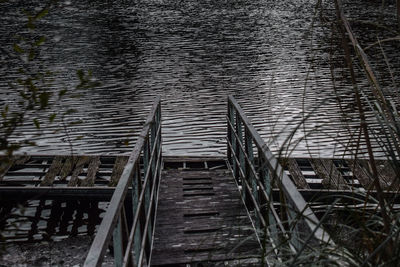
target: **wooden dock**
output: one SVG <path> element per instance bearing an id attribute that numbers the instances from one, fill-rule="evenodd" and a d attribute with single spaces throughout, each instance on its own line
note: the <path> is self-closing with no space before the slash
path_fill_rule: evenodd
<path id="1" fill-rule="evenodd" d="M 197 262 L 204 261 L 227 260 L 231 258 L 241 258 L 242 249 L 246 247 L 256 250 L 258 245 L 252 237 L 233 252 L 235 242 L 240 244 L 242 236 L 255 237 L 251 223 L 247 218 L 247 212 L 241 201 L 236 184 L 226 166 L 225 160 L 210 157 L 194 158 L 166 157 L 164 161 L 158 204 L 154 246 L 151 262 L 155 265 L 167 265 L 174 261 L 181 264 L 191 261 Z M 26 220 L 25 232 L 20 230 L 18 235 L 8 237 L 8 241 L 37 241 L 50 239 L 54 236 L 73 236 L 80 233 L 93 234 L 96 226 L 101 220 L 100 216 L 104 211 L 99 204 L 106 203 L 110 200 L 117 182 L 127 161 L 128 156 L 93 156 L 87 155 L 73 156 L 33 156 L 14 157 L 0 177 L 0 215 L 3 219 L 10 215 L 11 209 L 27 200 L 31 200 L 29 207 L 34 215 Z M 366 175 L 368 162 L 364 160 L 287 158 L 280 160 L 282 166 L 306 201 L 308 201 L 317 215 L 324 213 L 324 209 L 313 207 L 312 200 L 330 194 L 349 194 L 356 188 L 367 191 L 373 180 Z M 382 188 L 397 191 L 399 186 L 392 177 L 396 177 L 388 162 L 379 161 L 379 174 Z M 237 235 L 233 230 L 240 230 L 243 236 Z M 400 203 L 400 199 L 396 195 L 396 203 Z M 335 182 L 329 179 L 337 176 Z M 226 237 L 229 242 L 221 242 Z M 164 255 L 174 255 L 173 259 Z M 39 229 L 40 224 L 47 225 Z M 254 255 L 249 252 L 245 256 Z M 188 247 L 183 244 L 193 244 Z M 226 245 L 221 249 L 221 243 Z M 48 218 L 45 214 L 52 214 Z"/>
<path id="2" fill-rule="evenodd" d="M 202 263 L 209 266 L 216 262 L 222 262 L 231 261 L 230 266 L 243 266 L 243 264 L 257 263 L 261 253 L 260 247 L 246 209 L 241 200 L 239 192 L 231 173 L 227 168 L 224 160 L 212 161 L 205 161 L 193 159 L 188 165 L 197 165 L 196 168 L 189 168 L 169 169 L 168 165 L 172 162 L 166 162 L 167 167 L 162 173 L 155 230 L 154 245 L 151 262 L 153 266 L 186 266 L 186 264 Z M 207 169 L 207 165 L 216 166 Z"/>
<path id="3" fill-rule="evenodd" d="M 19 156 L 15 156 L 6 162 L 2 159 L 3 165 L 0 174 L 0 185 L 9 187 L 11 186 L 58 187 L 62 186 L 73 187 L 94 187 L 115 186 L 118 182 L 120 176 L 128 160 L 128 156 L 72 155 L 45 155 L 23 155 Z"/>
<path id="4" fill-rule="evenodd" d="M 227 132 L 227 158 L 195 158 L 163 157 L 162 150 L 160 97 L 155 102 L 132 153 L 128 156 L 80 155 L 30 156 L 24 155 L 1 160 L 0 171 L 0 229 L 3 233 L 17 221 L 26 223 L 23 227 L 10 229 L 7 241 L 29 241 L 52 240 L 51 236 L 58 235 L 62 238 L 79 234 L 96 235 L 85 259 L 84 266 L 101 266 L 105 255 L 113 257 L 116 266 L 267 266 L 282 261 L 287 253 L 294 255 L 305 247 L 331 244 L 332 240 L 320 220 L 334 200 L 336 207 L 358 207 L 353 200 L 357 194 L 362 200 L 364 191 L 373 196 L 376 192 L 371 191 L 372 180 L 367 161 L 350 159 L 275 158 L 233 97 L 228 97 Z M 394 170 L 388 161 L 377 161 L 380 184 L 394 204 L 396 210 L 400 210 L 399 184 Z M 27 215 L 12 211 L 14 206 L 26 202 L 29 209 Z M 352 196 L 349 202 L 345 196 Z"/>
<path id="5" fill-rule="evenodd" d="M 35 242 L 45 240 L 59 240 L 66 237 L 81 234 L 94 235 L 97 225 L 102 221 L 100 216 L 103 212 L 114 191 L 115 186 L 127 161 L 128 156 L 115 156 L 71 155 L 53 156 L 23 155 L 14 157 L 7 161 L 3 160 L 2 172 L 0 176 L 0 218 L 4 219 L 0 223 L 0 229 L 7 242 Z M 25 212 L 22 214 L 17 210 L 20 205 L 24 206 Z M 14 228 L 14 221 L 18 221 L 20 225 L 17 232 Z"/>

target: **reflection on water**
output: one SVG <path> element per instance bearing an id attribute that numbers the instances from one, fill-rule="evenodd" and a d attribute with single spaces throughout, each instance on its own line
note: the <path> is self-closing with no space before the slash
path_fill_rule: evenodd
<path id="1" fill-rule="evenodd" d="M 9 202 L 3 203 L 0 209 L 1 220 L 0 223 L 1 236 L 5 242 L 18 242 L 50 240 L 58 241 L 70 236 L 85 235 L 94 235 L 96 227 L 100 223 L 102 219 L 100 215 L 103 215 L 109 203 L 105 202 L 82 200 L 69 200 L 65 201 L 55 200 L 31 200 L 24 204 L 18 204 Z"/>
<path id="2" fill-rule="evenodd" d="M 80 153 L 101 153 L 116 154 L 130 151 L 138 134 L 155 95 L 162 95 L 164 147 L 164 154 L 225 155 L 225 127 L 226 98 L 229 93 L 235 96 L 262 135 L 275 151 L 282 145 L 301 121 L 311 113 L 306 123 L 295 135 L 292 141 L 300 139 L 307 133 L 307 139 L 298 143 L 294 155 L 308 153 L 330 157 L 344 148 L 339 144 L 346 140 L 347 134 L 340 126 L 341 122 L 332 88 L 329 60 L 329 33 L 325 33 L 317 22 L 312 29 L 314 1 L 226 0 L 211 1 L 175 0 L 168 1 L 148 0 L 144 1 L 60 1 L 59 5 L 42 23 L 42 29 L 51 41 L 46 46 L 42 54 L 49 69 L 57 72 L 57 83 L 69 87 L 76 85 L 77 80 L 74 74 L 77 69 L 91 69 L 102 85 L 87 91 L 82 98 L 65 101 L 62 105 L 76 108 L 79 112 L 73 116 L 83 122 L 67 129 L 74 145 L 74 151 Z M 63 132 L 52 133 L 59 127 L 51 126 L 36 137 L 39 147 L 29 148 L 30 152 L 57 153 L 69 151 L 68 139 Z M 1 3 L 2 8 L 6 11 L 0 27 L 2 45 L 11 46 L 13 31 L 21 18 L 9 3 Z M 1 82 L 1 98 L 7 98 L 6 79 L 12 79 L 12 71 L 6 68 L 6 74 Z M 33 128 L 25 127 L 19 135 L 33 133 Z M 127 147 L 124 140 L 130 141 Z"/>

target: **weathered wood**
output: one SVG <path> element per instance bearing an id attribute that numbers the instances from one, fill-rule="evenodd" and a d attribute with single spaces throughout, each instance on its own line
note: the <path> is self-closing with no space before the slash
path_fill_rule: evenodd
<path id="1" fill-rule="evenodd" d="M 83 186 L 90 187 L 94 185 L 95 180 L 97 172 L 99 169 L 101 163 L 100 158 L 99 156 L 95 156 L 90 159 L 89 166 L 88 165 L 87 175 L 85 179 L 81 180 L 80 186 Z"/>
<path id="2" fill-rule="evenodd" d="M 70 175 L 76 164 L 78 160 L 78 157 L 76 156 L 69 156 L 66 160 L 60 172 L 60 180 L 63 181 L 65 180 L 68 175 Z"/>
<path id="3" fill-rule="evenodd" d="M 368 164 L 366 160 L 358 160 L 360 159 L 355 160 L 351 159 L 352 160 L 347 160 L 347 162 L 349 166 L 352 171 L 353 175 L 360 183 L 366 190 L 370 190 L 373 183 L 373 179 L 368 171 Z"/>
<path id="4" fill-rule="evenodd" d="M 128 161 L 129 157 L 125 156 L 120 156 L 116 158 L 116 160 L 113 169 L 109 183 L 110 184 L 108 185 L 113 187 L 117 185 L 119 180 Z"/>
<path id="5" fill-rule="evenodd" d="M 399 177 L 397 177 L 396 173 L 391 164 L 390 161 L 378 160 L 376 162 L 379 180 L 380 180 L 382 187 L 382 189 L 386 190 L 397 191 L 399 190 Z"/>
<path id="6" fill-rule="evenodd" d="M 297 159 L 290 158 L 286 158 L 284 159 L 280 159 L 280 162 L 284 168 L 286 167 L 292 177 L 292 179 L 295 184 L 297 188 L 304 189 L 308 189 L 310 188 L 298 164 L 296 160 Z"/>
<path id="7" fill-rule="evenodd" d="M 0 165 L 0 181 L 2 181 L 5 175 L 8 171 L 13 165 L 17 165 L 23 164 L 29 160 L 30 158 L 31 157 L 27 155 L 24 155 L 20 156 L 14 156 L 10 157 L 2 156 L 0 159 L 1 164 Z"/>
<path id="8" fill-rule="evenodd" d="M 45 176 L 41 182 L 40 186 L 50 186 L 52 185 L 55 178 L 60 172 L 63 165 L 63 163 L 66 157 L 62 156 L 56 156 L 53 160 L 53 161 L 48 171 Z"/>
<path id="9" fill-rule="evenodd" d="M 165 162 L 176 162 L 180 163 L 187 162 L 218 162 L 223 161 L 226 159 L 219 157 L 221 156 L 205 156 L 200 158 L 197 156 L 165 156 L 164 159 Z"/>
<path id="10" fill-rule="evenodd" d="M 310 162 L 316 174 L 322 179 L 322 183 L 326 188 L 335 189 L 347 189 L 348 187 L 347 183 L 346 182 L 341 174 L 337 169 L 335 165 L 332 160 L 326 159 L 310 159 Z"/>
<path id="11" fill-rule="evenodd" d="M 394 170 L 389 161 L 380 160 L 376 160 L 379 182 L 383 190 L 399 191 L 400 187 L 400 182 Z M 374 178 L 369 170 L 369 162 L 366 160 L 362 160 L 356 159 L 358 160 L 348 160 L 348 163 L 353 172 L 353 174 L 359 181 L 366 190 L 369 190 L 373 189 L 373 182 Z"/>
<path id="12" fill-rule="evenodd" d="M 27 156 L 19 156 L 10 158 L 11 163 L 7 164 L 7 176 L 0 180 L 2 185 L 12 186 L 23 185 L 27 186 L 40 184 L 44 177 L 50 172 L 54 171 L 54 167 L 50 167 L 55 163 L 55 156 L 35 156 L 31 157 Z M 108 157 L 101 156 L 102 163 L 96 174 L 95 184 L 103 186 L 107 184 L 111 186 L 117 182 L 124 165 L 127 160 L 127 156 L 121 156 L 112 158 Z M 83 178 L 76 180 L 77 174 L 73 175 L 74 171 L 80 175 L 83 171 L 76 171 L 82 168 L 81 163 L 77 164 L 79 160 L 83 156 L 65 156 L 65 161 L 62 166 L 57 178 L 52 181 L 51 185 L 58 184 L 68 184 L 74 186 L 82 186 L 81 182 Z M 352 160 L 348 159 L 346 161 L 349 168 L 353 174 L 354 178 L 347 178 L 358 180 L 361 186 L 368 190 L 372 184 L 373 178 L 369 171 L 368 161 L 363 159 Z M 383 189 L 395 191 L 400 189 L 398 178 L 389 161 L 377 160 L 380 183 Z M 287 168 L 296 187 L 300 189 L 308 189 L 310 185 L 304 178 L 304 168 L 300 161 L 309 159 L 299 159 L 289 158 L 287 159 L 280 159 L 280 163 Z M 193 185 L 206 186 L 212 184 L 209 177 L 191 177 L 189 173 L 184 179 L 184 183 Z M 315 189 L 320 182 L 317 180 L 309 181 Z M 191 162 L 202 162 L 197 159 L 190 158 Z M 306 168 L 306 171 L 313 170 L 311 165 Z M 70 176 L 72 177 L 69 182 L 65 180 Z M 95 156 L 84 156 L 91 159 Z M 205 170 L 196 168 L 198 172 Z M 174 160 L 178 161 L 179 157 L 175 157 Z M 193 189 L 187 191 L 190 193 Z"/>
<path id="13" fill-rule="evenodd" d="M 31 159 L 31 156 L 27 155 L 23 155 L 21 156 L 15 156 L 14 163 L 14 165 L 20 165 L 24 164 Z"/>
<path id="14" fill-rule="evenodd" d="M 87 156 L 81 156 L 83 157 L 79 157 L 79 158 L 72 173 L 68 186 L 79 186 L 80 182 L 80 180 L 78 177 L 82 172 L 84 167 L 90 160 L 91 159 Z"/>
<path id="15" fill-rule="evenodd" d="M 154 243 L 151 266 L 171 265 L 176 266 L 187 263 L 217 261 L 225 261 L 231 259 L 238 259 L 244 256 L 256 258 L 260 256 L 260 248 L 253 229 L 233 179 L 227 170 L 199 171 L 169 170 L 163 172 L 163 178 L 161 182 Z"/>
<path id="16" fill-rule="evenodd" d="M 13 164 L 13 159 L 11 158 L 5 157 L 1 157 L 0 174 L 0 181 L 2 181 L 4 177 L 5 173 L 6 174 Z"/>

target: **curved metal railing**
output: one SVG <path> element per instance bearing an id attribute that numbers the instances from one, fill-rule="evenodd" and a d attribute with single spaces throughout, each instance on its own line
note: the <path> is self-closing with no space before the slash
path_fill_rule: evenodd
<path id="1" fill-rule="evenodd" d="M 111 237 L 113 237 L 113 246 L 115 266 L 142 266 L 150 261 L 151 250 L 155 221 L 155 213 L 157 202 L 158 190 L 161 172 L 162 157 L 161 138 L 161 112 L 160 97 L 157 97 L 145 124 L 120 178 L 101 224 L 98 230 L 85 261 L 84 266 L 101 266 L 106 251 L 111 242 Z M 128 196 L 128 188 L 132 186 L 132 195 Z"/>

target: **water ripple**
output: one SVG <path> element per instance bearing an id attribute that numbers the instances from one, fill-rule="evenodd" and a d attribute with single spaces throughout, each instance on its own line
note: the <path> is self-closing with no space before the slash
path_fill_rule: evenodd
<path id="1" fill-rule="evenodd" d="M 44 61 L 49 69 L 57 71 L 56 82 L 70 88 L 78 83 L 74 74 L 77 69 L 91 69 L 102 85 L 86 91 L 83 97 L 63 102 L 61 107 L 73 107 L 79 111 L 68 120 L 80 119 L 81 123 L 67 128 L 68 135 L 57 125 L 49 126 L 37 134 L 31 125 L 27 125 L 20 130 L 16 138 L 34 138 L 38 146 L 24 149 L 25 151 L 56 154 L 69 151 L 71 142 L 76 153 L 97 153 L 114 154 L 125 153 L 131 150 L 155 96 L 162 95 L 163 125 L 163 152 L 167 155 L 224 155 L 226 147 L 225 139 L 226 125 L 225 119 L 227 95 L 231 94 L 236 97 L 257 129 L 275 152 L 280 147 L 306 116 L 311 115 L 306 122 L 296 133 L 289 150 L 294 149 L 293 156 L 304 156 L 309 153 L 328 157 L 343 151 L 349 133 L 342 126 L 333 90 L 329 65 L 329 33 L 325 33 L 317 22 L 311 30 L 314 1 L 273 1 L 265 0 L 203 1 L 183 0 L 162 1 L 150 0 L 121 3 L 110 1 L 86 1 L 60 2 L 60 7 L 52 11 L 42 24 L 40 29 L 55 42 L 47 45 L 43 54 Z M 2 46 L 13 44 L 13 25 L 19 25 L 21 16 L 17 15 L 19 11 L 9 3 L 1 3 L 7 14 L 2 17 L 0 42 Z M 0 94 L 4 100 L 9 96 L 6 82 L 16 78 L 11 67 L 4 70 L 5 75 L 0 84 Z M 302 140 L 295 146 L 296 140 Z"/>

